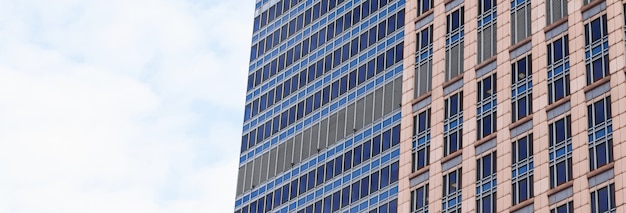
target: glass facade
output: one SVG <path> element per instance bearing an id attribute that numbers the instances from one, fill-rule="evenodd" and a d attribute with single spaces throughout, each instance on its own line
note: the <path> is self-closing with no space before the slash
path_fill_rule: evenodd
<path id="1" fill-rule="evenodd" d="M 398 190 L 401 92 L 403 64 L 405 0 L 276 0 L 257 2 L 255 13 L 241 147 L 234 213 L 279 212 L 396 212 Z"/>
<path id="2" fill-rule="evenodd" d="M 281 212 L 314 213 L 339 212 L 413 212 L 621 212 L 626 205 L 618 197 L 625 188 L 615 182 L 624 175 L 615 165 L 623 165 L 625 159 L 619 151 L 623 142 L 618 135 L 624 135 L 626 114 L 620 106 L 626 103 L 623 59 L 624 47 L 626 36 L 626 4 L 597 0 L 550 0 L 543 2 L 524 0 L 480 0 L 471 5 L 462 0 L 257 0 L 252 39 L 234 213 Z M 537 199 L 546 199 L 547 204 L 537 205 Z M 573 193 L 583 193 L 584 197 L 571 198 Z"/>

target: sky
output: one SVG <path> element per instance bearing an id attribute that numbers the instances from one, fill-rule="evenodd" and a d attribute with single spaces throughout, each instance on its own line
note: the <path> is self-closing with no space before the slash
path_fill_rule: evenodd
<path id="1" fill-rule="evenodd" d="M 0 213 L 40 213 L 143 212 L 158 213 L 233 212 L 245 90 L 254 7 L 254 0 L 0 0 Z"/>

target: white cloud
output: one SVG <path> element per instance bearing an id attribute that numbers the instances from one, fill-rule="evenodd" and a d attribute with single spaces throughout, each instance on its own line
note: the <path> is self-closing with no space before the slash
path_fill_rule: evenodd
<path id="1" fill-rule="evenodd" d="M 241 0 L 184 2 L 171 0 L 101 1 L 64 0 L 60 1 L 25 0 L 21 1 L 0 1 L 0 212 L 231 212 L 233 207 L 245 80 L 254 1 Z"/>

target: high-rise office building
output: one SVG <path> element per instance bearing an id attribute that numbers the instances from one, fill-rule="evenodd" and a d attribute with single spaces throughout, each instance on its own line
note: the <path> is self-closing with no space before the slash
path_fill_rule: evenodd
<path id="1" fill-rule="evenodd" d="M 598 0 L 497 1 L 489 0 L 408 0 L 388 0 L 308 0 L 257 1 L 235 209 L 236 213 L 263 212 L 543 212 L 558 213 L 585 212 L 626 212 L 626 65 L 625 61 L 626 5 L 620 1 Z"/>
<path id="2" fill-rule="evenodd" d="M 624 2 L 608 0 L 448 0 L 444 1 L 422 0 L 408 0 L 406 7 L 404 73 L 398 208 L 398 212 L 510 212 L 514 213 L 531 212 L 560 213 L 583 212 L 626 212 L 626 100 Z"/>
<path id="3" fill-rule="evenodd" d="M 399 174 L 401 105 L 404 42 L 405 0 L 257 0 L 255 12 L 240 159 L 234 213 L 282 212 L 301 212 L 308 213 L 331 212 L 397 212 L 399 186 L 398 179 Z"/>

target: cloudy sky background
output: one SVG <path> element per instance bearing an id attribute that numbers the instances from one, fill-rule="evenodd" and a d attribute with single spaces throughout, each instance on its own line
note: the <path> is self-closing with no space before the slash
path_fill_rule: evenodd
<path id="1" fill-rule="evenodd" d="M 254 0 L 0 0 L 0 213 L 44 212 L 48 213 L 123 212 L 177 213 L 184 212 L 231 212 L 233 207 L 238 155 Z"/>

